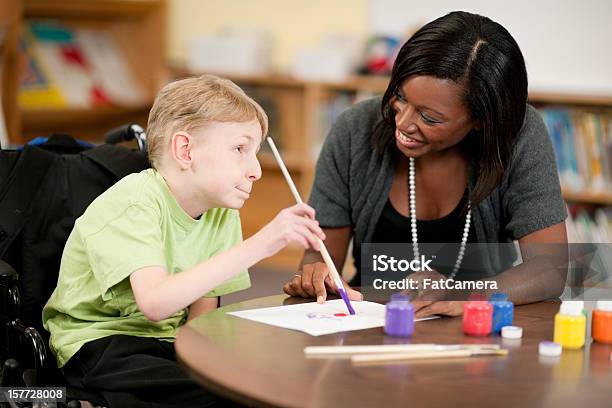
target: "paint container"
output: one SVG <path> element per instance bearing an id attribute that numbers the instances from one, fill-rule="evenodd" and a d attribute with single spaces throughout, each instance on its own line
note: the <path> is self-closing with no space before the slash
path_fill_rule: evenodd
<path id="1" fill-rule="evenodd" d="M 601 300 L 596 302 L 596 308 L 592 314 L 592 327 L 591 333 L 594 340 L 601 343 L 612 344 L 612 301 L 608 300 L 608 301 Z"/>
<path id="2" fill-rule="evenodd" d="M 502 338 L 507 339 L 521 339 L 523 334 L 523 331 L 521 327 L 513 326 L 504 326 L 501 330 L 501 332 Z"/>
<path id="3" fill-rule="evenodd" d="M 539 343 L 538 349 L 540 356 L 549 357 L 559 357 L 562 353 L 562 347 L 559 343 L 547 341 L 543 341 Z"/>
<path id="4" fill-rule="evenodd" d="M 387 335 L 401 337 L 412 337 L 414 330 L 414 307 L 410 302 L 408 296 L 400 294 L 394 294 L 386 305 L 385 322 L 384 331 Z"/>
<path id="5" fill-rule="evenodd" d="M 585 343 L 586 327 L 586 317 L 583 311 L 584 305 L 584 301 L 562 301 L 559 312 L 555 315 L 554 338 L 554 342 L 561 344 L 564 349 L 579 349 L 583 347 Z"/>
<path id="6" fill-rule="evenodd" d="M 489 302 L 483 301 L 469 301 L 464 304 L 463 319 L 463 330 L 466 335 L 475 336 L 486 336 L 491 333 L 492 325 L 493 306 Z"/>
<path id="7" fill-rule="evenodd" d="M 495 293 L 491 296 L 489 301 L 493 307 L 493 311 L 492 334 L 499 334 L 503 326 L 511 326 L 513 322 L 514 306 L 512 302 L 508 300 L 507 294 L 503 293 Z"/>

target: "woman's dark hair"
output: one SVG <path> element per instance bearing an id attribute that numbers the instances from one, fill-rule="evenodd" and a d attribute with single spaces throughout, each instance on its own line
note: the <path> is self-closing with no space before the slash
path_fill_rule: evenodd
<path id="1" fill-rule="evenodd" d="M 488 18 L 465 12 L 452 12 L 427 24 L 417 31 L 402 47 L 393 66 L 390 81 L 382 100 L 382 120 L 375 129 L 373 142 L 380 155 L 393 143 L 395 128 L 394 112 L 391 105 L 394 94 L 404 81 L 411 76 L 423 75 L 457 82 L 464 90 L 463 99 L 472 119 L 482 124 L 479 131 L 473 130 L 462 142 L 477 166 L 477 182 L 470 195 L 472 206 L 476 205 L 489 195 L 502 178 L 511 158 L 513 143 L 522 126 L 526 110 L 527 94 L 527 76 L 524 59 L 517 43 L 505 28 Z"/>

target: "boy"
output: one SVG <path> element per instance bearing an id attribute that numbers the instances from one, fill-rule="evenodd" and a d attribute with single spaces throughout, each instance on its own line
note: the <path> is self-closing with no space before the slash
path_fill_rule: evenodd
<path id="1" fill-rule="evenodd" d="M 303 204 L 286 209 L 256 234 L 243 242 L 238 211 L 249 196 L 253 183 L 262 176 L 256 154 L 267 132 L 267 118 L 260 106 L 230 81 L 209 75 L 169 83 L 159 93 L 150 112 L 147 129 L 149 158 L 153 168 L 126 177 L 96 199 L 77 221 L 64 249 L 57 287 L 43 310 L 44 327 L 51 333 L 50 344 L 69 386 L 100 392 L 112 408 L 119 406 L 206 406 L 216 403 L 216 398 L 191 381 L 176 362 L 172 343 L 178 329 L 186 320 L 216 307 L 218 296 L 250 287 L 247 268 L 264 258 L 273 255 L 292 241 L 318 249 L 317 238 L 325 238 L 314 217 L 314 210 Z"/>

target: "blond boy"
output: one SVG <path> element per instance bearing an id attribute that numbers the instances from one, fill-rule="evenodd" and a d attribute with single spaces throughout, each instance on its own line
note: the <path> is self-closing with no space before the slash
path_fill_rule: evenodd
<path id="1" fill-rule="evenodd" d="M 261 107 L 232 82 L 210 75 L 171 82 L 160 91 L 151 110 L 147 128 L 149 158 L 153 168 L 126 177 L 96 199 L 77 221 L 64 250 L 57 287 L 43 310 L 44 327 L 51 333 L 50 346 L 70 386 L 100 392 L 111 406 L 208 406 L 218 400 L 192 382 L 176 362 L 172 343 L 179 327 L 193 317 L 217 306 L 218 296 L 247 288 L 251 283 L 246 269 L 264 258 L 273 255 L 292 241 L 317 249 L 317 238 L 325 238 L 314 217 L 314 211 L 305 204 L 282 210 L 278 216 L 253 236 L 243 241 L 238 210 L 249 197 L 253 185 L 262 175 L 256 155 L 268 128 L 267 117 Z"/>

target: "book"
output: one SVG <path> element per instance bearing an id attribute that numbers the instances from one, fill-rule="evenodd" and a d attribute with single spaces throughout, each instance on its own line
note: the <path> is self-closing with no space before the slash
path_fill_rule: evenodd
<path id="1" fill-rule="evenodd" d="M 575 192 L 607 192 L 612 191 L 612 118 L 604 112 L 591 111 L 584 109 L 553 108 L 539 110 L 542 116 L 549 132 L 552 142 L 559 171 L 560 180 L 564 189 Z"/>
<path id="2" fill-rule="evenodd" d="M 58 23 L 47 21 L 33 21 L 26 26 L 22 50 L 26 68 L 25 73 L 21 81 L 18 97 L 20 105 L 25 108 L 37 109 L 60 108 L 91 108 L 97 106 L 138 106 L 147 102 L 145 93 L 128 66 L 112 36 L 108 31 L 82 28 L 71 28 Z"/>
<path id="3" fill-rule="evenodd" d="M 20 48 L 21 58 L 24 62 L 24 70 L 21 79 L 18 95 L 18 101 L 20 106 L 27 108 L 40 108 L 44 107 L 57 108 L 62 108 L 67 106 L 68 102 L 60 90 L 58 84 L 54 82 L 49 71 L 45 68 L 42 56 L 38 54 L 36 45 L 31 31 L 26 29 L 24 34 L 25 40 L 21 43 Z"/>
<path id="4" fill-rule="evenodd" d="M 76 42 L 81 49 L 84 56 L 89 62 L 91 71 L 91 76 L 109 101 L 113 104 L 121 106 L 140 106 L 147 102 L 146 94 L 141 85 L 135 78 L 122 53 L 110 32 L 101 30 L 79 29 L 76 33 Z"/>
<path id="5" fill-rule="evenodd" d="M 0 149 L 9 147 L 9 141 L 7 128 L 5 118 L 4 112 L 4 108 L 0 102 Z M 3 62 L 3 55 L 1 51 L 1 46 L 0 49 L 0 78 L 3 78 L 3 73 L 4 69 Z M 3 88 L 2 90 L 3 81 L 0 80 L 0 101 L 4 100 L 3 99 Z M 2 41 L 2 38 L 0 38 L 0 45 Z"/>
<path id="6" fill-rule="evenodd" d="M 566 225 L 568 234 L 568 242 L 573 243 L 612 243 L 612 207 L 603 207 L 593 210 L 584 205 L 576 204 L 568 206 L 568 217 L 566 221 Z"/>

